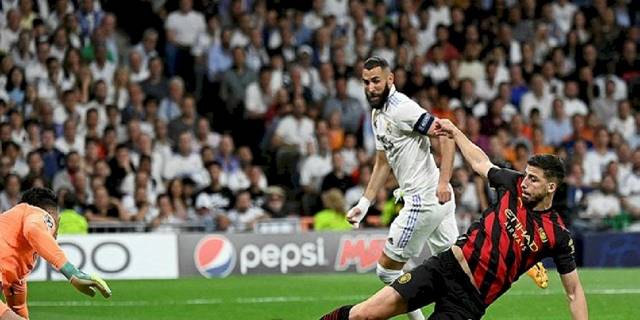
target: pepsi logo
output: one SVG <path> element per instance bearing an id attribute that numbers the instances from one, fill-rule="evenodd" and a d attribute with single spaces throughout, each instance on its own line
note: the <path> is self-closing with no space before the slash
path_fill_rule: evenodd
<path id="1" fill-rule="evenodd" d="M 215 235 L 211 235 L 201 239 L 196 246 L 194 254 L 194 261 L 196 267 L 203 276 L 207 278 L 218 277 L 225 277 L 231 273 L 235 266 L 236 260 L 235 250 L 231 242 L 223 236 Z"/>

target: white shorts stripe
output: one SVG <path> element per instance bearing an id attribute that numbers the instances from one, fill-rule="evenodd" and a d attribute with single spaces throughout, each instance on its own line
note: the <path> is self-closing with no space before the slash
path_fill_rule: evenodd
<path id="1" fill-rule="evenodd" d="M 408 225 L 403 228 L 403 232 L 398 243 L 398 247 L 403 248 L 407 245 L 413 234 L 418 219 L 417 219 L 420 212 L 421 204 L 421 200 L 420 195 L 412 195 L 412 201 L 411 208 L 408 219 L 407 224 Z"/>

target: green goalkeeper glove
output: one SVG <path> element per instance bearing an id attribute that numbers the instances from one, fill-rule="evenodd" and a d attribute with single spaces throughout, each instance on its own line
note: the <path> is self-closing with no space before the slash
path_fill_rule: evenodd
<path id="1" fill-rule="evenodd" d="M 91 297 L 94 297 L 96 293 L 96 289 L 106 298 L 110 298 L 112 294 L 110 289 L 106 282 L 95 274 L 89 275 L 81 271 L 68 262 L 60 269 L 60 271 L 78 291 Z"/>

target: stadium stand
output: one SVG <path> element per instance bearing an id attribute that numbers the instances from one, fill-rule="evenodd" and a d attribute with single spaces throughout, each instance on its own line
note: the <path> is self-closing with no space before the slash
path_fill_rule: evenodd
<path id="1" fill-rule="evenodd" d="M 270 233 L 312 229 L 314 215 L 323 210 L 323 193 L 337 191 L 348 208 L 358 200 L 369 175 L 374 148 L 369 109 L 360 78 L 364 59 L 374 54 L 385 58 L 393 65 L 397 87 L 438 117 L 451 119 L 491 156 L 493 162 L 521 171 L 531 153 L 553 152 L 567 160 L 566 205 L 576 231 L 640 229 L 640 2 L 595 0 L 467 1 L 319 0 L 301 1 L 229 0 L 212 1 L 0 0 L 0 211 L 16 205 L 21 191 L 33 186 L 51 186 L 60 195 L 61 207 L 70 210 L 69 221 L 63 218 L 61 230 L 86 232 L 81 217 L 89 221 L 88 232 L 142 232 L 221 231 Z M 472 175 L 458 156 L 453 180 L 460 228 L 465 229 L 495 197 L 484 181 Z M 397 209 L 392 197 L 395 181 L 389 181 L 370 211 L 369 227 L 390 224 Z"/>

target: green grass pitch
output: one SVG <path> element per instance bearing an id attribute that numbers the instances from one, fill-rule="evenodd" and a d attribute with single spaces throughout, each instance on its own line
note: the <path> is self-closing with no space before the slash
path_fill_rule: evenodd
<path id="1" fill-rule="evenodd" d="M 234 276 L 223 279 L 192 278 L 176 280 L 109 281 L 114 296 L 108 301 L 99 296 L 91 299 L 78 293 L 66 282 L 35 282 L 29 284 L 29 305 L 32 319 L 76 320 L 137 319 L 143 320 L 180 319 L 213 319 L 217 320 L 254 319 L 260 320 L 291 319 L 317 319 L 323 314 L 343 304 L 355 303 L 367 297 L 381 287 L 374 273 L 366 274 L 332 274 L 257 276 Z M 586 293 L 592 319 L 640 319 L 640 269 L 582 269 L 580 274 Z M 545 290 L 538 289 L 525 275 L 510 290 L 488 309 L 485 319 L 570 319 L 559 278 L 556 272 L 550 270 L 550 288 Z M 432 310 L 428 307 L 422 310 L 427 314 Z M 402 315 L 395 319 L 407 319 Z"/>

